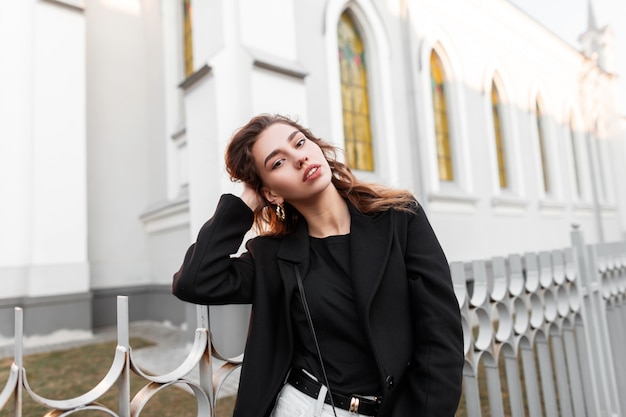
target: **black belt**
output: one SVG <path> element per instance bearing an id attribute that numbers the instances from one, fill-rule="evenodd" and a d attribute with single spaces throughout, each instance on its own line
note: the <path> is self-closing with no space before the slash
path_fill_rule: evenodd
<path id="1" fill-rule="evenodd" d="M 378 396 L 373 399 L 367 398 L 357 395 L 347 396 L 332 392 L 334 406 L 351 412 L 355 414 L 360 414 L 368 416 L 374 416 L 377 414 L 381 400 Z M 290 384 L 303 393 L 315 399 L 318 397 L 322 384 L 298 369 L 292 369 L 287 381 Z M 325 398 L 325 403 L 331 404 L 330 394 L 328 391 Z"/>

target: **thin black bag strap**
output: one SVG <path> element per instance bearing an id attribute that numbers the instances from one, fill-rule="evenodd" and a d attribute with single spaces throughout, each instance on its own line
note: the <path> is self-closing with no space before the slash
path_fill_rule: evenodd
<path id="1" fill-rule="evenodd" d="M 329 384 L 327 375 L 319 346 L 314 328 L 305 294 L 301 276 L 297 265 L 294 265 L 295 273 L 305 315 L 307 319 L 308 325 L 312 334 L 318 356 L 320 363 L 322 372 L 329 396 L 334 415 L 337 417 L 332 393 L 331 388 Z"/>

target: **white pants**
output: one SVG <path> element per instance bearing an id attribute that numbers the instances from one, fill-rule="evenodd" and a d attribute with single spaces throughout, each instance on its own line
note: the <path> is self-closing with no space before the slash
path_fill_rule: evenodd
<path id="1" fill-rule="evenodd" d="M 332 406 L 324 402 L 328 388 L 322 385 L 317 400 L 303 393 L 288 383 L 283 387 L 278 395 L 276 403 L 270 417 L 334 417 Z M 349 411 L 335 407 L 336 417 L 366 417 L 364 415 L 351 413 Z"/>

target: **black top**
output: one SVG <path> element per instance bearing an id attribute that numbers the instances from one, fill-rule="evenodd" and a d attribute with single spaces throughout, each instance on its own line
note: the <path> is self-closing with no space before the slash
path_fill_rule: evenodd
<path id="1" fill-rule="evenodd" d="M 357 315 L 350 272 L 350 258 L 349 235 L 339 235 L 323 238 L 310 237 L 310 267 L 303 280 L 304 289 L 328 378 L 332 391 L 345 394 L 377 395 L 381 392 L 375 360 L 363 326 Z M 310 371 L 320 382 L 324 381 L 314 341 L 305 316 L 299 292 L 296 292 L 291 304 L 292 318 L 294 326 L 295 346 L 293 366 Z"/>

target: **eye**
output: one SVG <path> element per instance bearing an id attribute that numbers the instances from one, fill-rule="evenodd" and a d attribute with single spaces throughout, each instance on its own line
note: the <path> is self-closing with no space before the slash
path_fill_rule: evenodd
<path id="1" fill-rule="evenodd" d="M 278 159 L 272 164 L 271 169 L 273 170 L 280 167 L 283 164 L 284 160 L 285 159 Z"/>
<path id="2" fill-rule="evenodd" d="M 302 138 L 300 139 L 296 142 L 295 147 L 298 148 L 304 145 L 306 141 L 306 138 Z"/>

